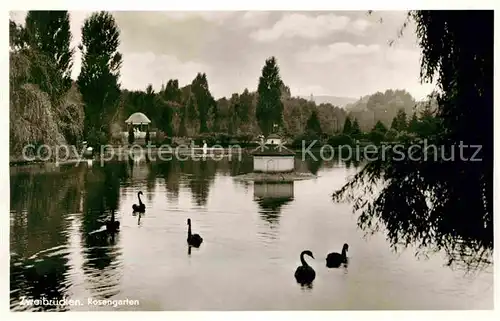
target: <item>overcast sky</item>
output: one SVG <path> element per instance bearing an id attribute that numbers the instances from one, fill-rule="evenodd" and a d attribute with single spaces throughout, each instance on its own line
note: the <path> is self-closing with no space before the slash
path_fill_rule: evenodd
<path id="1" fill-rule="evenodd" d="M 125 11 L 113 13 L 121 33 L 120 51 L 123 55 L 123 65 L 121 71 L 121 85 L 128 89 L 145 89 L 150 82 L 156 90 L 170 79 L 178 79 L 182 86 L 191 82 L 197 72 L 206 72 L 211 92 L 217 98 L 247 89 L 256 90 L 260 74 L 266 58 L 273 56 L 277 58 L 283 80 L 290 88 L 293 95 L 330 95 L 355 98 L 387 89 L 406 89 L 417 99 L 423 98 L 433 89 L 431 85 L 421 85 L 419 79 L 420 50 L 417 45 L 414 25 L 410 25 L 399 39 L 390 47 L 388 41 L 395 39 L 405 19 L 405 11 L 379 12 L 369 15 L 364 11 L 281 12 L 277 11 L 185 12 L 140 12 Z M 80 42 L 82 23 L 92 12 L 70 11 L 74 47 Z M 77 77 L 80 71 L 81 55 L 77 53 L 74 64 L 73 77 Z M 24 22 L 26 12 L 11 12 L 10 17 L 18 22 Z"/>

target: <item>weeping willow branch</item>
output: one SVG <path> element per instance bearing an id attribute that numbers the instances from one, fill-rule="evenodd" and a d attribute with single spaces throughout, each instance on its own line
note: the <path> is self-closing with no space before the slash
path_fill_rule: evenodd
<path id="1" fill-rule="evenodd" d="M 19 154 L 24 146 L 28 144 L 39 144 L 43 143 L 51 145 L 61 144 L 65 143 L 64 137 L 60 134 L 48 94 L 41 91 L 36 85 L 28 84 L 24 84 L 11 91 L 10 98 L 10 136 L 11 150 Z"/>
<path id="2" fill-rule="evenodd" d="M 333 193 L 332 197 L 335 202 L 345 201 L 351 203 L 354 212 L 360 212 L 358 219 L 358 226 L 369 233 L 375 233 L 383 227 L 388 240 L 393 248 L 406 247 L 416 244 L 419 254 L 444 250 L 452 263 L 460 262 L 469 267 L 487 264 L 488 256 L 492 254 L 493 238 L 491 217 L 473 215 L 479 210 L 484 209 L 483 199 L 479 193 L 484 187 L 484 181 L 471 174 L 474 164 L 462 164 L 465 169 L 462 175 L 456 176 L 456 167 L 449 162 L 439 161 L 420 162 L 395 159 L 394 154 L 389 153 L 386 159 L 381 159 L 368 163 L 341 188 Z M 461 203 L 467 198 L 467 204 Z M 465 187 L 463 181 L 469 182 Z"/>
<path id="3" fill-rule="evenodd" d="M 20 156 L 24 147 L 29 144 L 39 145 L 44 144 L 53 146 L 66 144 L 67 139 L 82 136 L 84 114 L 82 100 L 78 89 L 74 86 L 67 92 L 61 92 L 61 84 L 55 80 L 57 72 L 46 57 L 31 49 L 23 49 L 10 53 L 10 75 L 9 79 L 10 89 L 10 113 L 9 117 L 10 127 L 10 150 L 12 156 Z"/>
<path id="4" fill-rule="evenodd" d="M 402 30 L 407 26 L 410 18 L 416 23 L 416 31 L 422 53 L 420 79 L 429 82 L 436 81 L 438 91 L 436 95 L 438 106 L 437 115 L 441 125 L 428 138 L 429 142 L 441 148 L 427 159 L 412 160 L 407 157 L 397 162 L 392 155 L 368 164 L 349 182 L 332 196 L 335 201 L 344 200 L 354 202 L 353 210 L 362 210 L 358 222 L 362 228 L 369 228 L 380 223 L 384 225 L 388 239 L 393 246 L 416 244 L 419 250 L 445 251 L 451 262 L 460 262 L 469 267 L 489 264 L 493 249 L 493 46 L 493 11 L 428 11 L 409 11 Z M 469 149 L 447 161 L 443 156 L 443 150 L 457 149 L 460 144 L 467 146 L 482 146 L 473 162 L 471 155 L 474 149 Z M 376 196 L 371 194 L 376 178 L 386 182 Z M 410 145 L 423 145 L 417 141 L 406 141 L 405 151 Z M 476 32 L 470 33 L 472 27 Z"/>

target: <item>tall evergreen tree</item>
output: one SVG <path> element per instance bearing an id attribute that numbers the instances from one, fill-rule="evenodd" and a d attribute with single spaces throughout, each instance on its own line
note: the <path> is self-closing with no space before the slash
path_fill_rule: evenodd
<path id="1" fill-rule="evenodd" d="M 265 136 L 272 132 L 275 123 L 279 126 L 282 126 L 283 108 L 283 104 L 281 100 L 281 90 L 283 83 L 279 74 L 279 68 L 275 57 L 272 57 L 266 60 L 265 65 L 262 70 L 262 75 L 259 80 L 258 91 L 258 98 L 256 110 L 256 116 L 260 129 Z"/>
<path id="2" fill-rule="evenodd" d="M 207 78 L 205 73 L 198 73 L 191 85 L 191 90 L 196 100 L 196 105 L 198 109 L 198 113 L 200 124 L 200 132 L 207 132 L 210 115 L 216 107 L 215 101 L 209 90 Z"/>
<path id="3" fill-rule="evenodd" d="M 418 120 L 418 127 L 417 133 L 422 137 L 429 137 L 438 134 L 442 129 L 440 125 L 441 123 L 441 118 L 436 116 L 432 111 L 430 106 L 428 104 L 423 110 Z"/>
<path id="4" fill-rule="evenodd" d="M 387 131 L 387 129 L 383 123 L 380 120 L 378 121 L 377 122 L 372 130 L 373 131 L 377 131 L 381 133 L 384 133 L 384 135 Z"/>
<path id="5" fill-rule="evenodd" d="M 199 121 L 199 109 L 197 105 L 197 100 L 194 94 L 191 94 L 188 99 L 182 117 L 183 124 L 185 125 L 186 131 L 186 135 L 194 135 L 198 131 Z"/>
<path id="6" fill-rule="evenodd" d="M 351 134 L 353 137 L 357 137 L 358 136 L 362 133 L 357 119 L 355 117 L 353 124 L 352 122 L 352 127 Z"/>
<path id="7" fill-rule="evenodd" d="M 183 137 L 187 136 L 187 106 L 182 106 L 179 110 L 180 116 L 179 114 L 180 120 L 179 127 L 177 133 L 177 135 Z"/>
<path id="8" fill-rule="evenodd" d="M 170 80 L 168 81 L 163 94 L 164 94 L 164 98 L 168 101 L 179 103 L 181 103 L 182 97 L 182 93 L 180 89 L 179 88 L 178 80 L 176 79 L 174 80 Z"/>
<path id="9" fill-rule="evenodd" d="M 311 134 L 320 135 L 322 132 L 320 122 L 318 116 L 318 114 L 316 110 L 312 110 L 314 111 L 311 114 L 311 115 L 307 121 L 306 126 L 306 131 Z"/>
<path id="10" fill-rule="evenodd" d="M 391 126 L 391 128 L 397 131 L 403 131 L 407 129 L 407 126 L 406 113 L 403 109 L 399 109 L 396 116 L 393 120 Z"/>
<path id="11" fill-rule="evenodd" d="M 416 114 L 417 113 L 413 113 L 411 118 L 408 124 L 408 128 L 409 132 L 416 133 L 418 133 L 419 127 L 419 120 Z"/>
<path id="12" fill-rule="evenodd" d="M 239 128 L 241 120 L 239 114 L 241 107 L 240 97 L 237 93 L 233 93 L 229 101 L 230 109 L 230 117 L 228 127 L 228 132 L 230 135 L 234 135 L 236 133 L 236 129 Z"/>
<path id="13" fill-rule="evenodd" d="M 384 137 L 388 130 L 387 129 L 383 123 L 379 120 L 375 125 L 371 131 L 368 136 L 372 142 L 377 143 L 377 144 L 381 142 L 384 138 Z"/>
<path id="14" fill-rule="evenodd" d="M 72 38 L 70 27 L 70 17 L 68 11 L 28 11 L 25 21 L 25 38 L 29 46 L 49 58 L 57 71 L 58 77 L 52 81 L 59 81 L 61 90 L 58 94 L 61 95 L 70 89 L 72 82 L 71 77 L 74 49 L 69 46 Z"/>
<path id="15" fill-rule="evenodd" d="M 253 99 L 247 88 L 245 88 L 245 89 L 239 98 L 239 102 L 237 111 L 238 117 L 242 122 L 248 122 L 250 119 L 252 115 L 251 114 Z"/>
<path id="16" fill-rule="evenodd" d="M 350 135 L 352 132 L 352 123 L 350 119 L 350 117 L 346 117 L 344 124 L 342 133 L 346 135 Z"/>
<path id="17" fill-rule="evenodd" d="M 86 106 L 86 110 L 85 132 L 88 134 L 91 129 L 107 132 L 108 128 L 107 118 L 111 112 L 115 110 L 120 97 L 119 72 L 122 61 L 122 56 L 118 51 L 119 41 L 119 30 L 114 18 L 109 12 L 102 11 L 94 13 L 88 18 L 84 22 L 82 29 L 82 42 L 79 48 L 82 52 L 82 67 L 77 82 L 81 91 Z"/>
<path id="18" fill-rule="evenodd" d="M 154 90 L 151 83 L 147 85 L 144 100 L 144 106 L 143 111 L 148 117 L 152 118 L 152 121 L 155 122 L 155 119 L 159 118 L 159 111 L 161 108 L 155 104 L 157 102 L 156 97 L 157 99 L 157 95 Z"/>
<path id="19" fill-rule="evenodd" d="M 173 125 L 172 123 L 174 115 L 174 110 L 171 102 L 165 100 L 164 96 L 160 95 L 154 95 L 152 104 L 155 109 L 155 113 L 157 120 L 157 127 L 161 130 L 165 132 L 168 136 L 172 136 L 174 134 L 173 129 Z"/>

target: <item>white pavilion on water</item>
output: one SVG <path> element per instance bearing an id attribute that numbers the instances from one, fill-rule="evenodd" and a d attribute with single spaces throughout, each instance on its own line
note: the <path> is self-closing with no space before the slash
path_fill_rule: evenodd
<path id="1" fill-rule="evenodd" d="M 280 136 L 276 134 L 271 134 L 266 138 L 265 143 L 252 152 L 253 158 L 253 172 L 270 173 L 280 173 L 293 172 L 295 167 L 295 152 L 282 145 L 282 140 Z"/>

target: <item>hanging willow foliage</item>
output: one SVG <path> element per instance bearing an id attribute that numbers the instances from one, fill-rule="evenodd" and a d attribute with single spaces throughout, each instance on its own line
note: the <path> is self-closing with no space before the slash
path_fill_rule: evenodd
<path id="1" fill-rule="evenodd" d="M 50 100 L 48 94 L 40 90 L 36 85 L 30 84 L 24 84 L 11 90 L 10 97 L 10 136 L 11 150 L 18 156 L 26 144 L 33 144 L 37 145 L 42 144 L 56 145 L 65 143 L 64 137 L 60 133 Z"/>
<path id="2" fill-rule="evenodd" d="M 85 113 L 84 112 L 84 105 L 81 93 L 80 93 L 76 84 L 73 84 L 69 90 L 65 94 L 60 104 L 55 108 L 58 121 L 59 129 L 70 144 L 75 144 L 78 139 L 82 137 L 83 133 Z"/>
<path id="3" fill-rule="evenodd" d="M 389 240 L 394 247 L 416 245 L 424 252 L 428 250 L 443 251 L 448 255 L 449 263 L 465 264 L 468 269 L 487 266 L 491 261 L 493 250 L 493 107 L 493 11 L 411 11 L 407 16 L 416 22 L 417 34 L 422 52 L 421 75 L 422 80 L 436 80 L 439 91 L 437 97 L 439 118 L 442 123 L 437 134 L 427 137 L 427 145 L 444 146 L 438 150 L 430 149 L 425 155 L 422 151 L 426 145 L 410 138 L 406 141 L 404 150 L 409 152 L 409 147 L 419 145 L 418 153 L 410 159 L 408 152 L 403 160 L 393 152 L 386 153 L 385 157 L 369 163 L 342 188 L 333 194 L 334 201 L 349 201 L 354 203 L 354 211 L 360 210 L 359 225 L 372 231 L 383 225 Z M 475 155 L 477 147 L 468 147 L 463 154 L 458 149 L 460 144 L 482 147 Z M 453 159 L 451 150 L 455 149 Z"/>
<path id="4" fill-rule="evenodd" d="M 75 85 L 67 92 L 62 92 L 56 76 L 57 72 L 51 64 L 49 59 L 32 49 L 23 49 L 10 52 L 10 151 L 12 156 L 20 156 L 24 147 L 29 144 L 39 145 L 44 144 L 53 146 L 65 144 L 67 138 L 72 141 L 81 136 L 83 128 L 84 111 L 81 96 Z"/>

